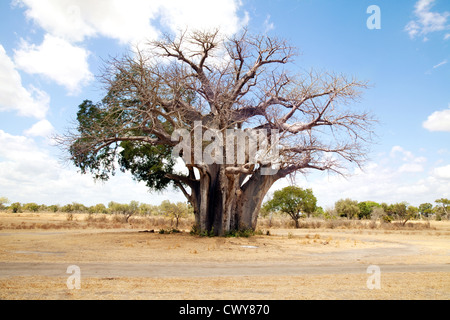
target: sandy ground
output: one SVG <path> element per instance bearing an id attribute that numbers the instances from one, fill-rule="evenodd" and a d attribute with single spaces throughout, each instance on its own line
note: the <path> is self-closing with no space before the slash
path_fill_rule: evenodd
<path id="1" fill-rule="evenodd" d="M 8 228 L 12 222 L 28 223 L 35 222 L 45 223 L 62 221 L 61 215 L 42 215 L 23 214 L 19 217 L 1 213 L 0 224 L 4 227 L 0 231 L 0 299 L 209 299 L 213 300 L 224 299 L 262 300 L 271 299 L 413 299 L 450 300 L 450 222 L 432 222 L 432 229 L 416 230 L 347 229 L 272 229 L 269 236 L 257 236 L 249 238 L 203 238 L 192 236 L 187 233 L 171 234 L 145 233 L 138 229 L 64 229 L 52 228 L 20 229 Z M 66 272 L 70 265 L 79 266 L 81 289 L 69 290 L 66 280 L 73 275 Z M 369 290 L 367 283 L 372 274 L 367 273 L 368 266 L 378 266 L 380 271 L 380 289 Z"/>

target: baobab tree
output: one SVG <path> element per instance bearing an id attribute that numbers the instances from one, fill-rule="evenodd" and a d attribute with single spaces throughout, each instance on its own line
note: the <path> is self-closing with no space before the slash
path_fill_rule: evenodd
<path id="1" fill-rule="evenodd" d="M 100 77 L 106 91 L 104 99 L 97 104 L 87 100 L 81 104 L 77 117 L 77 127 L 57 139 L 69 151 L 71 161 L 85 173 L 92 173 L 96 179 L 107 179 L 116 170 L 115 163 L 123 170 L 129 170 L 137 180 L 146 182 L 150 189 L 162 190 L 172 184 L 180 189 L 194 209 L 197 229 L 221 235 L 232 230 L 255 229 L 260 208 L 266 194 L 276 181 L 299 172 L 304 174 L 310 169 L 344 174 L 349 165 L 361 166 L 367 153 L 365 149 L 371 139 L 373 120 L 368 112 L 354 109 L 367 83 L 343 75 L 325 72 L 293 72 L 297 50 L 282 39 L 265 35 L 252 35 L 245 31 L 230 38 L 221 36 L 219 31 L 187 31 L 175 36 L 167 35 L 127 55 L 108 61 Z M 258 140 L 256 152 L 251 146 L 252 133 L 239 140 L 237 132 L 264 132 L 267 139 Z M 175 164 L 178 158 L 184 160 L 185 171 L 177 173 Z M 228 143 L 218 144 L 221 138 Z M 201 155 L 209 155 L 208 161 Z"/>

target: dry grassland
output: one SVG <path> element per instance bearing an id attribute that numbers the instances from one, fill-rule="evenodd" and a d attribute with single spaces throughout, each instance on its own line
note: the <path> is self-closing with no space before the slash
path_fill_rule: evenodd
<path id="1" fill-rule="evenodd" d="M 267 222 L 262 221 L 263 235 L 246 238 L 209 238 L 189 235 L 190 220 L 182 221 L 180 227 L 186 232 L 170 234 L 158 234 L 159 228 L 170 228 L 170 221 L 161 217 L 142 218 L 136 217 L 126 224 L 117 217 L 74 215 L 70 222 L 65 214 L 14 214 L 0 213 L 0 299 L 152 299 L 259 299 L 431 299 L 450 299 L 450 223 L 445 221 L 399 228 L 394 225 L 389 228 L 365 224 L 346 224 L 330 226 L 324 222 L 313 221 L 302 229 L 276 228 L 267 228 Z M 81 290 L 68 290 L 66 268 L 71 265 L 78 265 L 81 271 Z M 378 265 L 381 271 L 381 289 L 368 290 L 367 283 L 369 276 L 366 269 L 371 265 Z M 155 233 L 141 232 L 154 229 Z"/>

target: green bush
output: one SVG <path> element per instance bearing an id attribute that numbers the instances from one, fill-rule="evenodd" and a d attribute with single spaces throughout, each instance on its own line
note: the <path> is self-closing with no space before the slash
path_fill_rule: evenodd
<path id="1" fill-rule="evenodd" d="M 16 202 L 16 203 L 11 204 L 10 209 L 11 209 L 13 213 L 18 213 L 22 212 L 22 207 L 20 203 Z"/>

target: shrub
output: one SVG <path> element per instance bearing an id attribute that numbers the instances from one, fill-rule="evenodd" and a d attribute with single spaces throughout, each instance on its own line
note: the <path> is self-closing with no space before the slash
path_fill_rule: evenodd
<path id="1" fill-rule="evenodd" d="M 247 229 L 245 230 L 232 230 L 226 233 L 225 236 L 226 237 L 242 237 L 247 238 L 253 236 L 257 234 L 258 233 L 251 229 Z M 261 234 L 261 231 L 260 232 Z"/>
<path id="2" fill-rule="evenodd" d="M 20 203 L 16 202 L 16 203 L 11 204 L 10 209 L 11 209 L 13 213 L 21 213 L 22 211 L 22 207 Z"/>
<path id="3" fill-rule="evenodd" d="M 35 203 L 28 203 L 23 205 L 23 210 L 31 212 L 38 212 L 39 210 L 39 205 Z"/>

